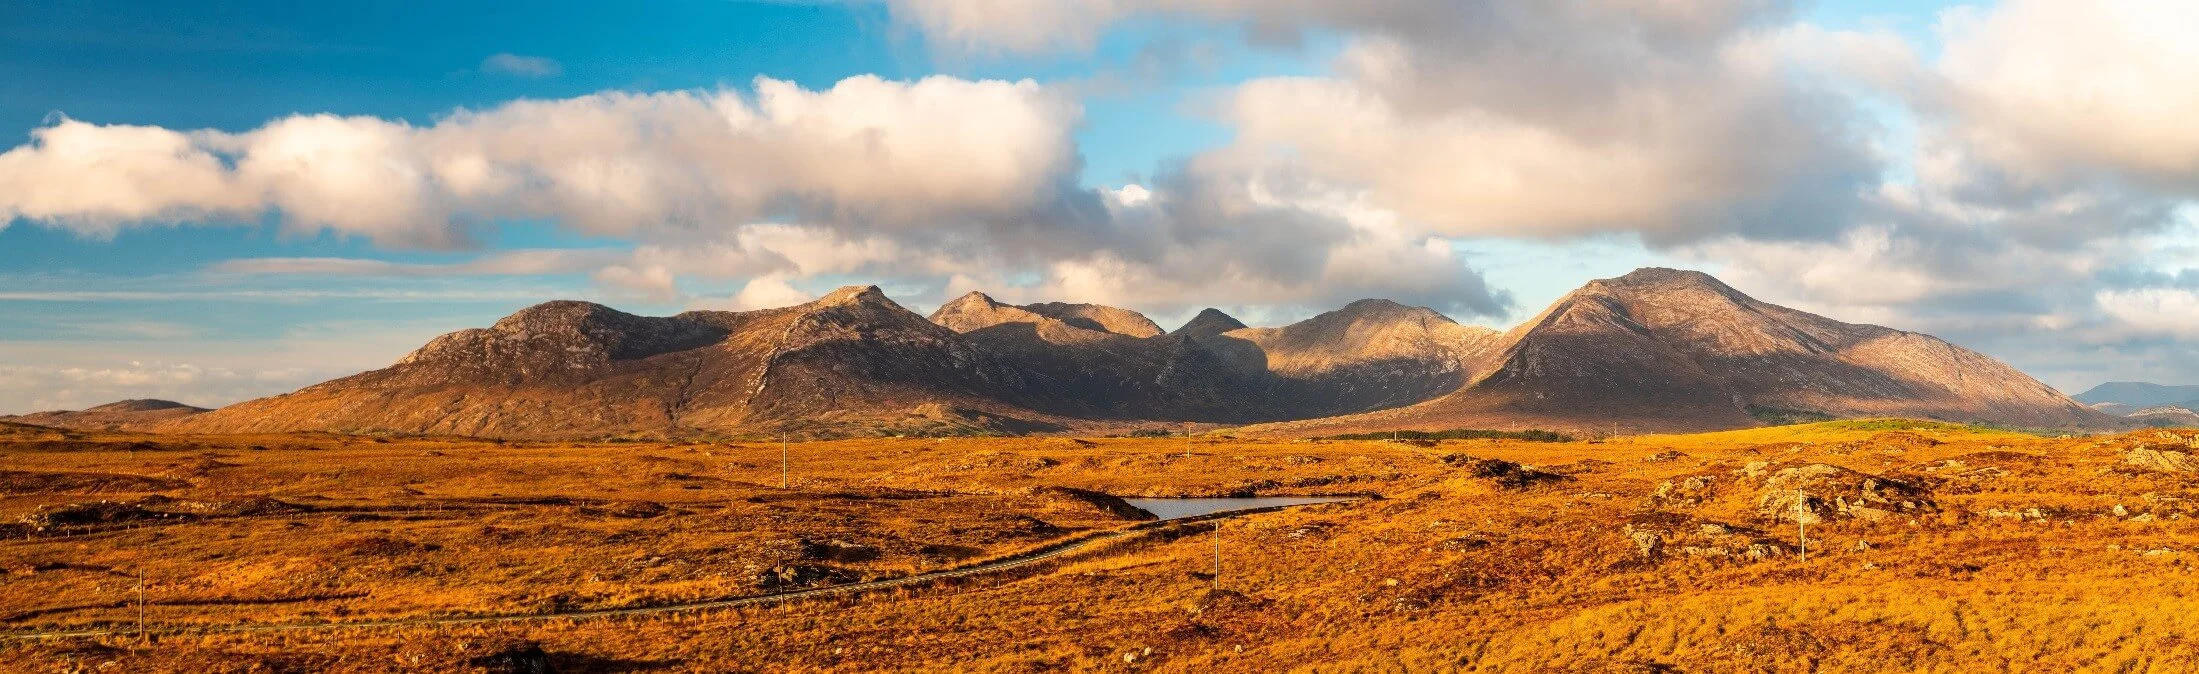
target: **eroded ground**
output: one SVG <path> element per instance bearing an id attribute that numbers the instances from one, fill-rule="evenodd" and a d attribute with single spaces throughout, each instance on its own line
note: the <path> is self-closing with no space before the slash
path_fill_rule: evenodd
<path id="1" fill-rule="evenodd" d="M 2188 671 L 2199 665 L 2199 581 L 2190 431 L 2057 439 L 1911 423 L 1839 422 L 1696 436 L 1648 436 L 1600 443 L 1243 441 L 1206 437 L 1186 451 L 1181 439 L 888 439 L 793 444 L 790 489 L 779 490 L 779 445 L 633 443 L 585 446 L 326 436 L 182 437 L 76 435 L 15 428 L 1 446 L 0 630 L 18 632 L 135 624 L 137 572 L 146 574 L 149 620 L 157 625 L 367 620 L 648 606 L 896 576 L 1007 555 L 1134 522 L 1094 495 L 1374 494 L 1380 499 L 1255 515 L 1224 522 L 1222 591 L 1213 591 L 1211 525 L 1165 528 L 1027 571 L 853 597 L 645 618 L 444 626 L 36 640 L 0 643 L 0 667 L 39 671 L 509 670 L 542 660 L 564 671 L 994 670 L 1325 671 L 1906 671 L 2047 670 Z M 1797 546 L 1797 516 L 1808 525 L 1808 559 Z"/>

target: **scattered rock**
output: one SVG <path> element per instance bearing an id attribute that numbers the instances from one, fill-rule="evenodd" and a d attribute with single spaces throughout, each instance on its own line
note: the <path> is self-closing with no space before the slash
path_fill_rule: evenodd
<path id="1" fill-rule="evenodd" d="M 1710 475 L 1695 475 L 1661 481 L 1648 498 L 1651 507 L 1672 507 L 1683 508 L 1699 506 L 1716 495 L 1717 477 Z"/>
<path id="2" fill-rule="evenodd" d="M 515 640 L 489 644 L 486 654 L 469 659 L 468 664 L 495 674 L 553 674 L 556 670 L 551 664 L 549 656 L 538 643 L 531 641 Z"/>
<path id="3" fill-rule="evenodd" d="M 759 587 L 766 590 L 777 590 L 843 582 L 851 577 L 846 571 L 833 567 L 821 565 L 780 565 L 771 568 L 759 574 L 757 581 Z"/>
<path id="4" fill-rule="evenodd" d="M 1867 474 L 1834 465 L 1811 463 L 1771 471 L 1767 468 L 1761 470 L 1767 475 L 1759 492 L 1756 514 L 1766 518 L 1791 521 L 1801 519 L 1806 522 L 1834 518 L 1881 519 L 1894 513 L 1935 512 L 1939 509 L 1930 492 L 1922 487 L 1885 477 Z"/>
<path id="5" fill-rule="evenodd" d="M 1635 544 L 1638 552 L 1644 557 L 1653 559 L 1662 555 L 1664 545 L 1661 537 L 1657 532 L 1644 529 L 1639 530 L 1633 529 L 1630 524 L 1627 530 L 1628 536 Z"/>
<path id="6" fill-rule="evenodd" d="M 1501 488 L 1513 490 L 1526 489 L 1542 483 L 1569 480 L 1567 476 L 1512 462 L 1498 459 L 1483 459 L 1461 454 L 1446 454 L 1439 458 L 1446 464 L 1465 469 L 1471 476 L 1491 481 Z"/>
<path id="7" fill-rule="evenodd" d="M 2188 452 L 2164 449 L 2155 449 L 2141 444 L 2125 451 L 2122 457 L 2125 464 L 2153 471 L 2171 473 L 2186 473 L 2199 472 L 2199 458 Z"/>

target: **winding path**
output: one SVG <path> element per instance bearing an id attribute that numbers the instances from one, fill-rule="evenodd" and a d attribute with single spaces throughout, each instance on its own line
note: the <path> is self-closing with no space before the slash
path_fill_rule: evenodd
<path id="1" fill-rule="evenodd" d="M 1075 539 L 984 564 L 880 580 L 725 599 L 628 608 L 586 610 L 562 612 L 413 618 L 343 622 L 314 622 L 218 625 L 146 625 L 144 632 L 152 634 L 252 633 L 285 631 L 455 625 L 612 618 L 741 607 L 866 592 L 956 578 L 995 574 L 1039 563 L 1107 543 L 1134 537 L 1171 525 L 1239 517 L 1313 504 L 1299 504 L 1239 510 L 1143 523 L 1079 539 Z M 135 626 L 128 627 L 64 631 L 0 633 L 0 639 L 16 640 L 131 635 L 140 633 Z"/>

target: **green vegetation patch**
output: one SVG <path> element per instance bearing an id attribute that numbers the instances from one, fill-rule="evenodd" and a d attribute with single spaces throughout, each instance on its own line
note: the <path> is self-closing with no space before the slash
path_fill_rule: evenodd
<path id="1" fill-rule="evenodd" d="M 1747 414 L 1761 422 L 1776 426 L 1816 423 L 1834 421 L 1837 417 L 1817 411 L 1789 409 L 1754 405 L 1748 405 L 1746 409 Z"/>
<path id="2" fill-rule="evenodd" d="M 1572 442 L 1574 437 L 1553 431 L 1534 429 L 1519 431 L 1504 431 L 1481 429 L 1451 429 L 1438 431 L 1427 431 L 1405 430 L 1335 435 L 1315 438 L 1325 440 L 1459 440 L 1482 439 L 1512 440 L 1534 442 Z"/>

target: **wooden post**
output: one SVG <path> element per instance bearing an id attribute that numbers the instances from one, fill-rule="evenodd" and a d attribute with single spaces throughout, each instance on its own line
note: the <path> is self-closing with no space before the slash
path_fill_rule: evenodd
<path id="1" fill-rule="evenodd" d="M 1804 520 L 1808 513 L 1806 505 L 1806 495 L 1804 491 L 1798 488 L 1797 493 L 1798 498 L 1797 505 L 1798 546 L 1801 561 L 1807 562 L 1806 524 Z"/>
<path id="2" fill-rule="evenodd" d="M 137 595 L 138 605 L 138 636 L 142 646 L 146 642 L 146 627 L 145 623 L 146 613 L 144 571 L 142 567 L 138 571 Z"/>
<path id="3" fill-rule="evenodd" d="M 781 489 L 784 490 L 788 488 L 789 484 L 788 478 L 789 472 L 789 456 L 788 441 L 786 433 L 782 432 L 782 480 Z"/>

